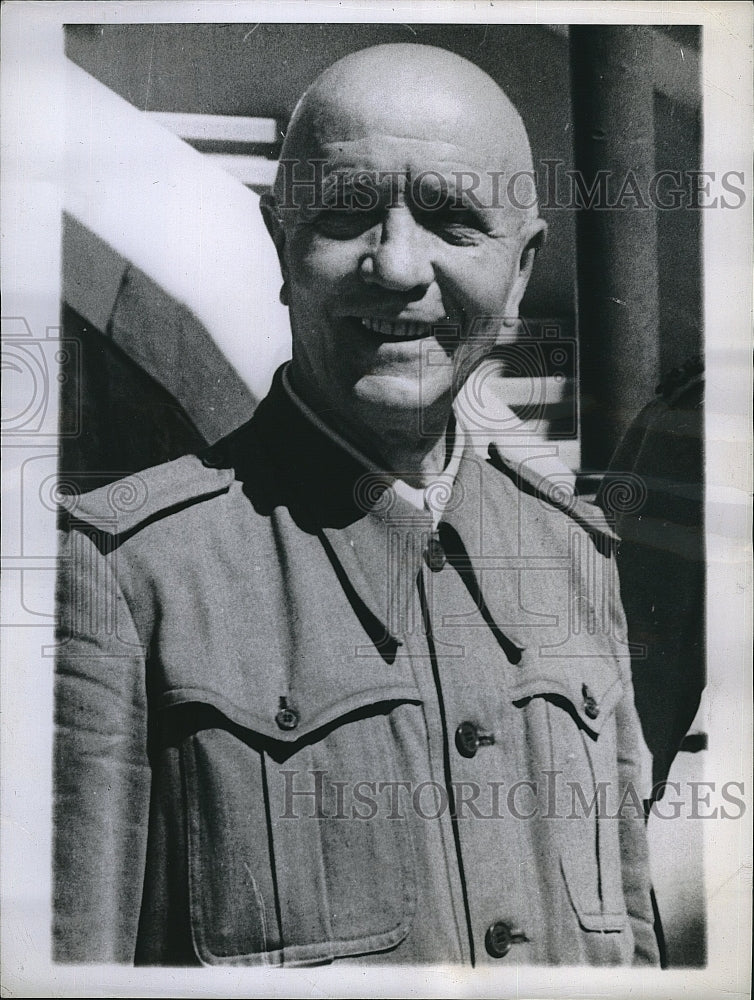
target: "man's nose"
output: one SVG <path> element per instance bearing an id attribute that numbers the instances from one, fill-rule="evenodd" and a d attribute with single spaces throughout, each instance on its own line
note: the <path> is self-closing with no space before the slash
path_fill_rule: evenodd
<path id="1" fill-rule="evenodd" d="M 381 229 L 379 244 L 369 251 L 362 260 L 360 266 L 361 277 L 368 283 L 380 285 L 395 291 L 410 291 L 415 289 L 422 292 L 432 283 L 435 277 L 427 231 L 419 225 L 407 207 L 403 206 L 387 210 Z"/>

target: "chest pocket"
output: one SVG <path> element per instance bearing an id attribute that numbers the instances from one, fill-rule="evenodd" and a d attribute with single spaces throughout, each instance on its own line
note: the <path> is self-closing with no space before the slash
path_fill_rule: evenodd
<path id="1" fill-rule="evenodd" d="M 552 752 L 552 776 L 554 780 L 557 830 L 561 868 L 569 898 L 582 929 L 588 931 L 613 932 L 626 930 L 627 915 L 623 889 L 618 815 L 621 795 L 618 772 L 614 716 L 606 720 L 596 740 L 576 724 L 570 712 L 559 705 L 546 702 Z"/>
<path id="2" fill-rule="evenodd" d="M 298 722 L 294 729 L 282 730 L 276 725 L 241 726 L 209 704 L 191 705 L 192 721 L 179 747 L 185 811 L 191 929 L 195 952 L 203 964 L 313 965 L 337 958 L 394 949 L 409 933 L 416 904 L 412 839 L 406 821 L 373 807 L 378 784 L 397 780 L 395 747 L 402 726 L 416 726 L 423 717 L 413 698 L 382 697 L 365 691 L 360 704 L 320 726 Z M 278 716 L 282 724 L 292 726 L 295 717 Z"/>

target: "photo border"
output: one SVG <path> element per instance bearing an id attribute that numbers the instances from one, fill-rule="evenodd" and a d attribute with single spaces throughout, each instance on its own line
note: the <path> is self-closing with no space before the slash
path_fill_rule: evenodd
<path id="1" fill-rule="evenodd" d="M 704 699 L 710 743 L 704 759 L 707 782 L 743 781 L 747 810 L 741 820 L 709 820 L 705 825 L 708 967 L 684 970 L 524 967 L 466 969 L 459 966 L 366 968 L 357 964 L 295 970 L 253 968 L 191 969 L 61 965 L 50 962 L 52 686 L 52 624 L 36 609 L 53 607 L 54 511 L 25 524 L 20 487 L 26 461 L 46 456 L 56 462 L 57 381 L 49 379 L 47 407 L 36 444 L 17 437 L 4 441 L 3 497 L 2 688 L 1 882 L 3 992 L 9 996 L 277 996 L 546 997 L 559 996 L 718 997 L 749 993 L 751 922 L 751 682 L 752 598 L 751 543 L 752 7 L 746 2 L 561 2 L 423 3 L 253 2 L 62 2 L 53 4 L 8 0 L 2 8 L 2 310 L 5 339 L 30 343 L 55 336 L 60 323 L 60 248 L 65 116 L 63 24 L 74 23 L 377 21 L 458 23 L 697 23 L 703 26 L 704 171 L 742 170 L 747 201 L 739 212 L 706 208 L 703 218 L 706 385 L 707 636 L 708 678 Z M 22 607 L 24 573 L 35 607 Z"/>

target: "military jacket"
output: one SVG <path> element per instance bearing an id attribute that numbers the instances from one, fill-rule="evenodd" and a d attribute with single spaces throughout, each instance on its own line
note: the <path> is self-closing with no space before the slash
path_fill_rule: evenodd
<path id="1" fill-rule="evenodd" d="M 58 961 L 189 965 L 305 965 L 331 962 L 619 964 L 657 961 L 638 770 L 640 742 L 609 532 L 597 511 L 515 467 L 489 438 L 470 437 L 437 531 L 429 516 L 396 495 L 388 478 L 364 469 L 295 410 L 277 379 L 250 422 L 204 455 L 185 457 L 82 496 L 66 512 L 60 557 L 55 804 L 55 948 Z"/>

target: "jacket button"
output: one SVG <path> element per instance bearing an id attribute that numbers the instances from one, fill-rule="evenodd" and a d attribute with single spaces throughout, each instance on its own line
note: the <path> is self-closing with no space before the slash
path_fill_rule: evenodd
<path id="1" fill-rule="evenodd" d="M 455 741 L 456 747 L 460 755 L 467 758 L 474 758 L 480 745 L 494 745 L 495 739 L 493 734 L 481 731 L 475 724 L 469 721 L 464 721 L 458 727 L 455 734 Z"/>
<path id="2" fill-rule="evenodd" d="M 298 726 L 299 720 L 299 715 L 297 711 L 289 707 L 282 707 L 277 713 L 274 719 L 281 730 L 289 731 L 294 729 Z"/>
<path id="3" fill-rule="evenodd" d="M 436 572 L 441 571 L 446 562 L 446 554 L 437 533 L 433 533 L 428 540 L 424 553 L 424 559 L 431 571 Z"/>
<path id="4" fill-rule="evenodd" d="M 599 716 L 600 710 L 598 705 L 590 690 L 585 683 L 582 688 L 583 704 L 584 713 L 585 713 L 587 717 L 593 720 Z"/>
<path id="5" fill-rule="evenodd" d="M 219 447 L 211 447 L 205 451 L 199 456 L 201 462 L 206 468 L 213 469 L 219 469 L 228 466 L 228 458 L 224 450 Z"/>
<path id="6" fill-rule="evenodd" d="M 517 929 L 512 929 L 505 921 L 497 921 L 488 928 L 485 937 L 485 947 L 489 955 L 493 958 L 503 958 L 510 950 L 513 944 L 526 942 L 528 940 L 523 932 Z"/>

